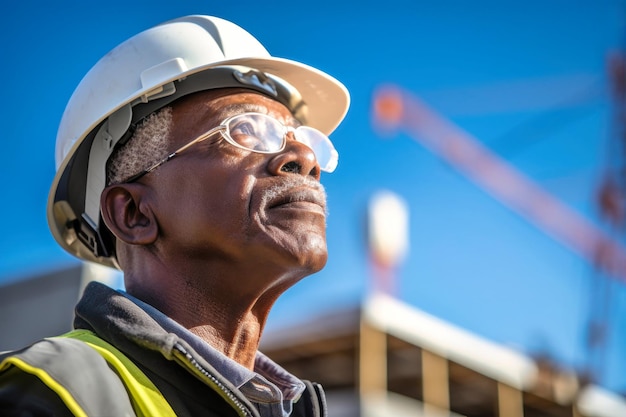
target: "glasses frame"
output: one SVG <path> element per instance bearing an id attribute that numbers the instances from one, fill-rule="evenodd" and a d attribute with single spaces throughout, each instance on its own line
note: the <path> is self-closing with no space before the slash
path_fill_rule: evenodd
<path id="1" fill-rule="evenodd" d="M 288 133 L 292 133 L 293 138 L 297 141 L 301 143 L 297 138 L 296 133 L 299 128 L 305 128 L 314 130 L 327 139 L 332 150 L 336 152 L 334 147 L 328 136 L 316 129 L 308 126 L 301 126 L 295 127 L 287 126 L 273 117 L 263 113 L 253 112 L 246 112 L 230 116 L 222 121 L 219 125 L 211 129 L 169 154 L 164 158 L 158 161 L 142 171 L 126 179 L 121 183 L 131 183 L 137 180 L 161 166 L 192 146 L 208 139 L 218 133 L 221 133 L 223 138 L 229 143 L 237 148 L 257 153 L 266 154 L 276 154 L 282 152 L 286 146 Z M 230 136 L 228 124 L 235 118 L 244 115 L 260 115 L 274 120 L 280 124 L 284 130 L 280 149 L 273 151 L 268 151 L 252 149 L 246 147 L 238 143 Z M 331 169 L 322 169 L 323 171 L 330 172 L 335 171 L 336 161 Z"/>

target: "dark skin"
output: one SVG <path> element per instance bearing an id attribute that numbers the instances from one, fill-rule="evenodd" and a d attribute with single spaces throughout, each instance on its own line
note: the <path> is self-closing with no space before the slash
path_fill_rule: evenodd
<path id="1" fill-rule="evenodd" d="M 184 326 L 230 358 L 251 369 L 266 319 L 274 302 L 286 290 L 304 277 L 320 270 L 326 264 L 327 254 L 325 234 L 325 193 L 319 184 L 320 170 L 313 152 L 289 136 L 286 148 L 278 154 L 260 154 L 234 147 L 217 135 L 212 139 L 195 145 L 134 183 L 110 186 L 103 191 L 101 201 L 103 220 L 117 238 L 118 260 L 124 271 L 126 290 L 134 296 L 152 305 Z M 213 90 L 188 96 L 174 103 L 169 151 L 173 151 L 217 125 L 227 117 L 245 111 L 253 111 L 270 114 L 287 125 L 298 126 L 297 122 L 285 106 L 265 96 L 245 90 Z"/>

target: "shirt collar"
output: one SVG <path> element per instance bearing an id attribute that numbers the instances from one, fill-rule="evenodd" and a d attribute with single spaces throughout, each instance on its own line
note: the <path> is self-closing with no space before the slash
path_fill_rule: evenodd
<path id="1" fill-rule="evenodd" d="M 305 389 L 305 384 L 259 351 L 256 352 L 254 371 L 250 370 L 218 351 L 199 337 L 157 309 L 125 292 L 119 291 L 126 297 L 132 301 L 153 318 L 165 330 L 176 335 L 187 342 L 196 352 L 206 360 L 223 376 L 250 398 L 256 402 L 272 402 L 295 401 L 300 398 Z"/>

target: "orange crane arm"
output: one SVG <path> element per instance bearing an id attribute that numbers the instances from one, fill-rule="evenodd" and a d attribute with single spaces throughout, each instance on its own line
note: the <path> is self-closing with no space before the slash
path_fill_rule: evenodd
<path id="1" fill-rule="evenodd" d="M 610 276 L 626 281 L 626 251 L 622 244 L 612 238 L 583 216 L 566 205 L 527 176 L 484 146 L 475 138 L 437 113 L 416 97 L 397 87 L 388 86 L 379 90 L 374 97 L 374 117 L 377 128 L 394 130 L 401 129 L 432 152 L 447 162 L 469 178 L 489 194 L 551 236 L 594 264 Z"/>

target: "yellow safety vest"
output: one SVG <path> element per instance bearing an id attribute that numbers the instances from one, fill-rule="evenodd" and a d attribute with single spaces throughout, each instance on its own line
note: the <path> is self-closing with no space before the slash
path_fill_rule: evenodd
<path id="1" fill-rule="evenodd" d="M 116 372 L 127 391 L 135 414 L 139 417 L 175 417 L 174 411 L 157 388 L 139 368 L 119 350 L 90 331 L 86 330 L 75 330 L 58 337 L 80 340 L 93 349 L 104 358 L 112 369 Z M 88 417 L 87 413 L 68 389 L 60 383 L 46 370 L 17 355 L 6 357 L 0 364 L 0 372 L 12 366 L 14 366 L 25 372 L 35 375 L 61 398 L 70 411 L 77 417 Z"/>

